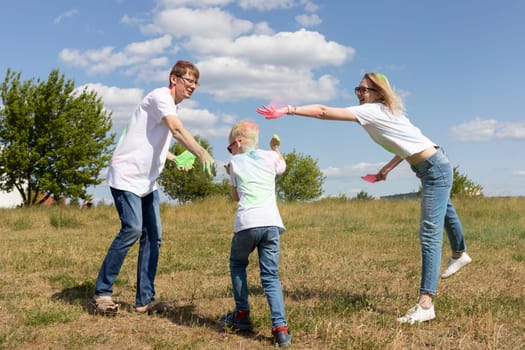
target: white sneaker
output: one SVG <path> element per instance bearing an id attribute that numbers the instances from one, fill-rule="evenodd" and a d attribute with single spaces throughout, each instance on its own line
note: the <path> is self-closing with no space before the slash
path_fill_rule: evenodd
<path id="1" fill-rule="evenodd" d="M 411 324 L 423 322 L 431 320 L 435 318 L 434 304 L 428 309 L 422 308 L 418 303 L 414 307 L 409 310 L 406 315 L 397 319 L 398 322 Z"/>
<path id="2" fill-rule="evenodd" d="M 463 252 L 461 256 L 462 257 L 456 258 L 458 259 L 450 258 L 449 258 L 446 270 L 445 271 L 441 276 L 441 278 L 445 278 L 449 277 L 458 271 L 463 267 L 471 262 L 472 260 L 468 255 L 467 253 Z"/>

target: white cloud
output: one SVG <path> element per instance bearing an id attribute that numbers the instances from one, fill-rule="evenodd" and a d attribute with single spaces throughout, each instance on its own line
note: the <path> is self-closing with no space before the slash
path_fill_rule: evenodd
<path id="1" fill-rule="evenodd" d="M 54 24 L 58 24 L 65 18 L 70 18 L 77 14 L 78 14 L 78 10 L 74 9 L 72 9 L 61 14 L 54 19 Z"/>
<path id="2" fill-rule="evenodd" d="M 236 48 L 239 52 L 243 50 L 248 50 L 253 61 L 262 64 L 267 63 L 272 64 L 286 65 L 295 67 L 300 66 L 311 68 L 317 68 L 323 66 L 336 65 L 340 65 L 353 58 L 355 51 L 353 48 L 342 45 L 332 41 L 327 41 L 325 37 L 319 33 L 302 29 L 295 32 L 279 32 L 272 36 L 266 35 L 262 35 L 239 38 L 236 42 Z"/>
<path id="3" fill-rule="evenodd" d="M 301 26 L 306 27 L 312 27 L 320 25 L 322 21 L 319 16 L 315 14 L 307 15 L 306 14 L 302 14 L 295 17 L 295 19 Z"/>
<path id="4" fill-rule="evenodd" d="M 513 172 L 513 175 L 521 176 L 525 177 L 525 170 L 519 170 L 521 171 L 517 171 Z"/>
<path id="5" fill-rule="evenodd" d="M 274 30 L 269 26 L 268 22 L 262 22 L 255 24 L 253 31 L 255 34 L 262 35 L 272 35 L 274 34 Z"/>
<path id="6" fill-rule="evenodd" d="M 342 45 L 332 41 L 327 41 L 323 35 L 317 32 L 302 29 L 295 32 L 280 32 L 273 35 L 257 35 L 243 36 L 231 41 L 227 38 L 211 38 L 203 36 L 198 36 L 191 39 L 185 47 L 201 57 L 211 57 L 230 56 L 239 59 L 244 59 L 261 66 L 268 65 L 274 65 L 294 67 L 317 68 L 324 66 L 341 65 L 353 58 L 355 51 L 352 47 Z"/>
<path id="7" fill-rule="evenodd" d="M 233 101 L 254 97 L 264 99 L 273 99 L 279 97 L 284 104 L 308 101 L 325 101 L 334 98 L 339 92 L 337 86 L 339 82 L 337 78 L 326 74 L 316 79 L 309 70 L 276 65 L 261 65 L 231 57 L 219 57 L 203 61 L 197 63 L 204 79 L 201 89 L 219 99 L 225 99 Z"/>
<path id="8" fill-rule="evenodd" d="M 262 11 L 267 11 L 279 9 L 284 9 L 293 7 L 295 4 L 295 0 L 239 0 L 238 3 L 239 6 L 244 9 L 256 9 Z"/>
<path id="9" fill-rule="evenodd" d="M 486 141 L 498 139 L 525 139 L 525 122 L 500 122 L 494 119 L 489 119 L 483 120 L 479 118 L 475 118 L 474 120 L 452 127 L 451 130 L 453 137 L 461 141 Z"/>
<path id="10" fill-rule="evenodd" d="M 143 21 L 145 20 L 135 17 L 131 17 L 126 14 L 121 18 L 120 23 L 124 24 L 133 25 L 139 25 L 145 22 Z"/>
<path id="11" fill-rule="evenodd" d="M 122 49 L 110 46 L 84 51 L 66 48 L 60 52 L 60 59 L 68 65 L 81 68 L 92 74 L 107 74 L 119 69 L 121 73 L 145 81 L 164 82 L 170 65 L 169 57 L 182 51 L 194 57 L 203 77 L 201 90 L 212 95 L 217 99 L 274 98 L 278 96 L 290 102 L 323 102 L 334 98 L 341 94 L 339 79 L 329 74 L 315 76 L 314 70 L 325 67 L 342 65 L 352 59 L 355 53 L 354 48 L 328 40 L 320 33 L 303 29 L 293 32 L 274 32 L 267 22 L 254 23 L 240 19 L 218 8 L 202 8 L 202 6 L 221 6 L 230 2 L 197 1 L 189 7 L 176 7 L 189 5 L 187 1 L 163 0 L 153 12 L 153 22 L 143 27 L 157 34 L 153 39 L 130 43 Z M 297 5 L 306 6 L 312 5 L 311 1 L 292 2 L 287 3 L 266 1 L 263 6 L 274 9 Z M 263 2 L 245 2 L 241 5 L 252 8 Z M 122 21 L 128 23 L 136 22 L 132 18 L 125 16 Z"/>
<path id="12" fill-rule="evenodd" d="M 78 87 L 77 90 L 82 90 L 85 88 L 96 91 L 99 96 L 101 97 L 106 109 L 112 112 L 113 127 L 119 128 L 123 125 L 127 124 L 128 121 L 132 112 L 143 97 L 144 91 L 141 89 L 132 88 L 126 89 L 115 87 L 111 87 L 96 83 L 89 84 L 86 84 Z"/>
<path id="13" fill-rule="evenodd" d="M 253 23 L 247 20 L 237 19 L 229 13 L 216 8 L 195 9 L 185 8 L 176 8 L 161 11 L 156 14 L 154 20 L 154 26 L 160 29 L 165 33 L 171 34 L 176 37 L 195 36 L 200 35 L 211 38 L 233 38 L 251 31 L 253 27 Z"/>
<path id="14" fill-rule="evenodd" d="M 172 39 L 170 35 L 164 35 L 164 36 L 154 39 L 140 42 L 132 43 L 126 46 L 124 50 L 128 55 L 151 56 L 161 53 L 171 46 Z"/>
<path id="15" fill-rule="evenodd" d="M 232 41 L 199 37 L 192 38 L 186 47 L 201 58 L 198 64 L 205 80 L 202 89 L 218 99 L 238 100 L 252 97 L 270 99 L 280 96 L 285 101 L 296 103 L 302 102 L 325 101 L 335 98 L 340 94 L 338 78 L 327 74 L 316 77 L 312 70 L 325 66 L 340 65 L 353 58 L 354 49 L 325 39 L 324 35 L 303 29 L 296 32 L 283 32 L 272 35 L 253 35 L 240 37 Z"/>
<path id="16" fill-rule="evenodd" d="M 122 52 L 115 51 L 115 47 L 109 46 L 94 50 L 89 50 L 83 51 L 71 49 L 64 49 L 60 52 L 59 57 L 62 62 L 71 66 L 83 68 L 88 72 L 92 74 L 109 73 L 120 67 L 132 66 L 138 64 L 143 63 L 148 61 L 149 57 L 160 54 L 171 46 L 171 36 L 165 35 L 161 37 L 145 41 L 132 43 L 127 45 Z"/>
<path id="17" fill-rule="evenodd" d="M 514 139 L 525 140 L 525 122 L 503 122 L 498 125 L 499 127 L 496 133 L 496 137 L 499 139 Z"/>
<path id="18" fill-rule="evenodd" d="M 304 6 L 304 10 L 308 12 L 314 12 L 318 11 L 319 7 L 319 6 L 314 3 L 310 0 L 301 0 L 301 4 Z"/>
<path id="19" fill-rule="evenodd" d="M 107 73 L 112 71 L 116 68 L 123 65 L 129 64 L 124 54 L 120 53 L 113 53 L 114 47 L 106 47 L 96 50 L 88 50 L 83 52 L 79 50 L 69 49 L 64 49 L 59 53 L 59 57 L 62 62 L 71 66 L 83 68 L 88 72 L 93 74 L 102 73 Z"/>
<path id="20" fill-rule="evenodd" d="M 185 6 L 198 7 L 225 6 L 235 1 L 233 0 L 158 0 L 159 5 L 169 8 Z"/>

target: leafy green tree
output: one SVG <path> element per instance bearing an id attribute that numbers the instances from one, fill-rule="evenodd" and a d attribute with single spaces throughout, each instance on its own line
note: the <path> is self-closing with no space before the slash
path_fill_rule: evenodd
<path id="1" fill-rule="evenodd" d="M 458 169 L 459 167 L 457 166 L 453 168 L 453 185 L 451 191 L 451 197 L 464 197 L 483 196 L 483 187 L 468 178 L 466 174 L 461 174 Z"/>
<path id="2" fill-rule="evenodd" d="M 459 167 L 457 166 L 453 168 L 453 182 L 450 195 L 452 198 L 471 197 L 478 196 L 483 197 L 483 187 L 469 179 L 466 174 L 461 174 L 458 169 Z M 417 195 L 421 197 L 422 186 L 420 185 Z"/>
<path id="3" fill-rule="evenodd" d="M 356 199 L 361 200 L 368 200 L 373 199 L 373 197 L 365 191 L 363 190 L 362 190 L 357 194 Z"/>
<path id="4" fill-rule="evenodd" d="M 212 195 L 225 194 L 229 193 L 229 185 L 227 179 L 219 183 L 214 183 L 212 179 L 204 172 L 197 157 L 193 168 L 188 171 L 184 171 L 178 170 L 173 162 L 168 161 L 165 168 L 159 177 L 158 182 L 167 196 L 182 203 L 189 202 L 196 199 L 201 199 Z M 196 141 L 213 156 L 212 150 L 209 144 L 205 139 L 195 136 Z M 176 142 L 170 149 L 170 152 L 177 155 L 183 152 L 185 148 Z"/>
<path id="5" fill-rule="evenodd" d="M 9 191 L 16 187 L 23 199 L 24 207 L 44 202 L 51 196 L 55 198 L 88 198 L 87 187 L 101 183 L 102 179 L 98 178 L 100 171 L 108 165 L 115 134 L 107 135 L 111 127 L 111 114 L 105 111 L 101 100 L 94 91 L 76 91 L 73 80 L 68 80 L 55 69 L 51 71 L 47 81 L 30 79 L 26 81 L 20 81 L 21 73 L 16 73 L 8 69 L 4 80 L 0 87 L 0 143 L 2 148 L 0 152 L 0 190 Z"/>
<path id="6" fill-rule="evenodd" d="M 278 198 L 285 201 L 300 201 L 311 200 L 320 197 L 323 192 L 322 188 L 325 178 L 318 166 L 317 161 L 311 157 L 298 153 L 294 148 L 293 153 L 283 154 L 287 167 L 286 171 L 276 179 L 276 190 Z"/>

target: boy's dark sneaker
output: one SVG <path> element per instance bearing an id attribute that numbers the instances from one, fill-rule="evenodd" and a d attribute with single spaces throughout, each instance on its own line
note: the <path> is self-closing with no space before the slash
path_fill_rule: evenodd
<path id="1" fill-rule="evenodd" d="M 272 333 L 278 346 L 283 348 L 285 347 L 289 347 L 291 344 L 291 336 L 288 331 L 286 326 L 279 326 L 272 330 Z"/>
<path id="2" fill-rule="evenodd" d="M 251 312 L 248 310 L 238 310 L 227 313 L 220 318 L 219 321 L 222 326 L 244 331 L 245 330 L 251 330 L 252 326 L 249 314 Z"/>

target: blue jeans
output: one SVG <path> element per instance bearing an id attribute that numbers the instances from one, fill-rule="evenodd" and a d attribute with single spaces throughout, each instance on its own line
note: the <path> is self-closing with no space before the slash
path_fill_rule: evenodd
<path id="1" fill-rule="evenodd" d="M 270 310 L 270 314 L 272 323 L 272 328 L 286 324 L 283 295 L 281 285 L 278 274 L 278 265 L 280 250 L 280 235 L 284 230 L 275 226 L 270 226 L 266 227 L 257 227 L 240 231 L 233 235 L 230 257 L 230 270 L 232 281 L 236 310 L 249 310 L 248 293 L 248 286 L 246 270 L 249 263 L 249 255 L 257 248 L 259 259 L 260 276 L 263 289 L 266 295 Z"/>
<path id="2" fill-rule="evenodd" d="M 121 228 L 109 248 L 98 275 L 95 294 L 101 296 L 112 295 L 113 284 L 119 273 L 125 258 L 132 245 L 140 238 L 137 271 L 136 306 L 143 306 L 154 300 L 155 293 L 154 282 L 156 274 L 162 235 L 160 215 L 160 201 L 158 192 L 154 191 L 143 198 L 130 192 L 110 188 L 121 223 Z"/>
<path id="3" fill-rule="evenodd" d="M 424 161 L 411 167 L 421 181 L 422 185 L 421 204 L 421 217 L 419 235 L 422 252 L 422 272 L 420 290 L 420 294 L 436 294 L 440 268 L 443 233 L 443 227 L 449 239 L 450 247 L 453 252 L 464 252 L 466 248 L 462 226 L 455 209 L 450 199 L 450 193 L 453 181 L 453 169 L 447 157 L 440 147 L 436 153 Z"/>

